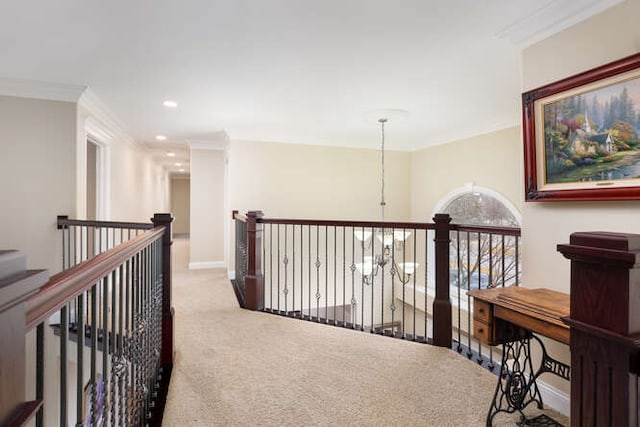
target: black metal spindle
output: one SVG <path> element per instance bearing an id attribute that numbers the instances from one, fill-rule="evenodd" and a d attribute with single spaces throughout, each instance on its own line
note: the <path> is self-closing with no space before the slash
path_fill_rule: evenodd
<path id="1" fill-rule="evenodd" d="M 355 297 L 355 272 L 356 268 L 355 263 L 355 229 L 353 226 L 351 236 L 352 258 L 352 263 L 350 268 L 351 272 L 351 282 L 352 288 L 350 304 L 351 302 L 351 317 L 352 329 L 356 329 L 356 321 L 355 317 L 356 309 L 356 303 L 357 301 Z"/>
<path id="2" fill-rule="evenodd" d="M 502 235 L 501 244 L 502 255 L 501 262 L 501 269 L 502 287 L 506 286 L 505 285 L 506 268 L 505 259 L 505 235 Z"/>
<path id="3" fill-rule="evenodd" d="M 424 230 L 425 238 L 425 247 L 424 270 L 424 293 L 425 297 L 424 314 L 424 343 L 428 343 L 428 258 L 428 230 L 426 229 Z"/>
<path id="4" fill-rule="evenodd" d="M 292 280 L 292 313 L 295 317 L 295 301 L 296 303 L 295 294 L 295 289 L 296 285 L 295 280 L 296 276 L 295 271 L 296 247 L 295 240 L 295 225 L 292 225 L 292 234 L 291 232 L 292 238 L 292 276 L 291 274 Z"/>
<path id="5" fill-rule="evenodd" d="M 110 417 L 112 425 L 116 425 L 117 419 L 115 411 L 116 409 L 116 393 L 117 389 L 116 366 L 117 363 L 116 348 L 118 336 L 116 326 L 117 316 L 117 312 L 119 308 L 116 303 L 117 290 L 116 286 L 117 280 L 117 269 L 112 271 L 111 288 L 111 325 L 110 332 L 111 336 L 110 345 L 111 372 L 110 370 L 111 377 L 110 386 L 111 384 L 110 393 L 111 394 L 110 401 Z"/>
<path id="6" fill-rule="evenodd" d="M 311 246 L 311 227 L 309 224 L 308 229 L 308 285 L 309 289 L 308 296 L 308 306 L 309 320 L 312 320 L 311 309 L 312 305 L 311 304 L 312 282 L 312 277 Z"/>
<path id="7" fill-rule="evenodd" d="M 466 287 L 467 290 L 471 289 L 471 285 L 470 256 L 470 233 L 468 230 L 466 233 Z M 472 345 L 471 338 L 472 334 L 469 332 L 472 331 L 471 324 L 471 316 L 467 316 L 467 357 L 470 358 L 472 357 Z M 467 292 L 467 307 L 472 307 L 471 298 Z"/>
<path id="8" fill-rule="evenodd" d="M 457 248 L 456 259 L 457 264 L 456 266 L 457 272 L 456 270 L 457 279 L 456 277 L 457 289 L 457 301 L 458 311 L 457 309 L 458 319 L 457 337 L 458 349 L 457 347 L 458 352 L 462 352 L 462 347 L 461 332 L 462 328 L 461 319 L 461 309 L 460 311 L 461 303 L 461 267 L 460 235 L 459 230 L 456 230 L 456 242 L 455 244 Z M 467 314 L 470 316 L 470 313 Z M 470 306 L 469 309 L 470 312 Z"/>
<path id="9" fill-rule="evenodd" d="M 281 262 L 280 241 L 280 234 L 281 236 L 280 223 L 277 226 L 277 264 L 277 291 L 276 295 L 277 299 L 277 312 L 280 313 L 280 302 L 281 296 L 280 292 L 281 274 L 280 276 L 281 271 L 280 260 Z"/>
<path id="10" fill-rule="evenodd" d="M 336 315 L 338 298 L 337 295 L 337 227 L 335 226 L 333 227 L 334 233 L 334 264 L 333 266 L 334 276 L 333 280 L 334 284 L 334 295 L 333 314 L 334 326 L 337 325 L 337 313 Z"/>
<path id="11" fill-rule="evenodd" d="M 325 323 L 329 324 L 328 311 L 329 300 L 328 297 L 328 280 L 329 276 L 328 247 L 328 226 L 325 226 L 325 292 L 324 296 L 325 300 Z"/>
<path id="12" fill-rule="evenodd" d="M 395 299 L 395 279 L 396 273 L 395 268 L 392 267 L 391 273 L 391 277 L 392 297 L 390 308 L 391 312 L 391 324 L 394 325 L 395 323 L 395 314 L 396 310 Z M 391 257 L 392 265 L 395 265 L 396 261 L 395 260 L 395 245 L 391 245 Z M 391 337 L 395 337 L 396 334 L 395 327 L 392 326 L 391 333 Z"/>
<path id="13" fill-rule="evenodd" d="M 381 289 L 380 308 L 381 318 L 380 325 L 381 325 L 379 333 L 385 335 L 384 323 L 385 301 L 384 297 L 385 293 L 384 294 L 385 278 L 385 268 L 386 266 L 384 262 L 385 255 L 384 240 L 384 228 L 382 232 L 383 241 L 381 245 L 381 255 L 382 259 L 381 274 Z M 391 269 L 393 269 L 394 262 L 392 258 L 391 263 Z M 372 302 L 372 313 L 373 311 L 373 300 Z M 373 283 L 372 286 L 373 289 Z"/>
<path id="14" fill-rule="evenodd" d="M 103 420 L 108 426 L 108 416 L 107 407 L 109 384 L 108 364 L 109 346 L 108 316 L 109 312 L 109 300 L 108 296 L 109 288 L 109 277 L 108 275 L 103 279 L 102 290 L 102 346 L 102 378 L 103 390 L 102 388 L 103 404 L 101 410 Z"/>
<path id="15" fill-rule="evenodd" d="M 68 308 L 66 304 L 60 310 L 60 366 L 59 389 L 59 401 L 60 409 L 59 418 L 61 427 L 66 427 L 68 422 L 67 405 L 67 367 L 68 359 L 67 355 L 68 333 L 69 326 L 68 319 Z"/>
<path id="16" fill-rule="evenodd" d="M 98 417 L 97 410 L 98 412 L 97 391 L 97 358 L 98 336 L 98 324 L 97 307 L 98 303 L 97 299 L 98 289 L 98 282 L 92 286 L 91 291 L 91 357 L 90 375 L 91 387 L 90 412 L 91 425 L 97 425 Z"/>
<path id="17" fill-rule="evenodd" d="M 304 234 L 303 230 L 304 226 L 302 224 L 300 227 L 300 285 L 301 289 L 300 290 L 300 318 L 302 319 L 304 315 L 304 256 L 304 249 L 303 234 Z"/>
<path id="18" fill-rule="evenodd" d="M 482 289 L 482 282 L 481 284 L 482 276 L 482 265 L 481 261 L 482 249 L 482 243 L 481 234 L 482 233 L 478 232 L 477 245 L 477 254 L 478 276 L 478 289 Z M 480 340 L 476 340 L 478 344 L 478 357 L 477 361 L 480 365 L 485 361 L 482 354 L 482 344 Z M 468 333 L 471 334 L 471 330 L 469 330 Z M 467 307 L 471 308 L 471 304 Z"/>
<path id="19" fill-rule="evenodd" d="M 36 328 L 36 399 L 42 401 L 44 398 L 44 347 L 45 343 L 44 328 L 44 322 L 41 322 Z M 36 427 L 42 427 L 44 424 L 44 411 L 42 406 L 36 413 Z"/>
<path id="20" fill-rule="evenodd" d="M 402 290 L 402 339 L 406 339 L 406 326 L 405 328 L 406 322 L 405 318 L 406 310 L 406 285 L 404 275 L 404 271 L 401 276 Z M 405 242 L 403 239 L 402 248 L 402 252 L 403 266 L 407 265 L 406 264 L 406 253 Z M 399 274 L 401 272 L 396 272 Z M 393 246 L 395 247 L 395 243 Z M 404 228 L 403 231 L 404 234 Z"/>
<path id="21" fill-rule="evenodd" d="M 343 323 L 343 327 L 346 327 L 346 285 L 347 287 L 346 280 L 346 260 L 347 256 L 346 251 L 346 227 L 343 226 L 342 228 L 343 234 L 342 232 L 343 242 L 343 275 L 342 288 L 343 292 L 342 303 L 342 309 L 343 311 L 342 315 Z"/>
<path id="22" fill-rule="evenodd" d="M 515 286 L 519 286 L 520 282 L 519 269 L 519 238 L 518 236 L 514 236 L 515 244 L 515 280 L 514 282 Z"/>
<path id="23" fill-rule="evenodd" d="M 362 229 L 362 234 L 363 240 L 361 241 L 362 253 L 361 259 L 363 268 L 361 274 L 362 278 L 361 279 L 361 314 L 360 331 L 364 331 L 365 316 L 364 315 L 364 295 L 365 277 L 365 273 L 364 269 L 365 265 L 365 259 L 364 230 L 364 226 Z M 372 235 L 372 246 L 374 245 L 373 240 L 373 232 Z"/>
<path id="24" fill-rule="evenodd" d="M 413 340 L 415 341 L 417 340 L 416 317 L 416 270 L 417 272 L 416 263 L 417 256 L 416 252 L 417 236 L 417 231 L 415 228 L 413 231 L 414 236 L 413 247 L 413 256 L 412 260 L 413 264 Z"/>
<path id="25" fill-rule="evenodd" d="M 319 225 L 316 225 L 316 261 L 315 265 L 316 269 L 316 292 L 315 296 L 316 302 L 316 321 L 319 322 L 320 320 L 320 312 L 319 308 L 320 294 L 320 267 L 321 265 L 319 255 Z"/>
<path id="26" fill-rule="evenodd" d="M 274 308 L 273 303 L 273 224 L 269 224 L 270 234 L 269 240 L 270 248 L 270 263 L 269 267 L 270 273 L 270 288 L 269 295 L 270 301 L 269 308 L 272 313 Z"/>
<path id="27" fill-rule="evenodd" d="M 375 328 L 374 311 L 374 288 L 375 270 L 372 269 L 370 288 L 371 286 L 371 325 L 370 332 L 373 333 Z M 377 268 L 377 261 L 375 258 L 375 248 L 374 239 L 375 229 L 372 229 L 372 242 L 371 246 L 372 264 L 372 268 Z M 384 247 L 384 230 L 382 236 L 383 240 L 382 244 Z M 385 256 L 384 255 L 384 248 L 381 253 L 381 257 Z M 384 266 L 382 266 L 383 273 L 384 275 Z M 363 325 L 364 323 L 364 315 L 363 317 Z"/>
<path id="28" fill-rule="evenodd" d="M 76 427 L 82 427 L 84 424 L 83 403 L 84 405 L 84 358 L 85 336 L 85 326 L 84 305 L 84 301 L 86 293 L 82 293 L 76 298 L 78 307 L 77 314 L 77 345 L 76 352 L 77 366 L 76 374 L 77 378 L 76 387 Z"/>

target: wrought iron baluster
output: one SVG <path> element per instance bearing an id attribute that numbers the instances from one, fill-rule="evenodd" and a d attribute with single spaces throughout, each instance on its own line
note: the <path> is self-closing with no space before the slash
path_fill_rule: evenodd
<path id="1" fill-rule="evenodd" d="M 277 312 L 280 313 L 280 301 L 281 297 L 280 292 L 280 287 L 281 279 L 280 275 L 281 269 L 280 262 L 281 258 L 280 247 L 280 235 L 281 233 L 280 226 L 278 223 L 276 232 L 277 236 L 277 294 L 276 292 L 277 298 Z"/>
<path id="2" fill-rule="evenodd" d="M 44 400 L 44 347 L 45 343 L 44 328 L 44 322 L 41 322 L 36 328 L 36 400 Z M 43 417 L 44 413 L 43 406 L 36 412 L 36 427 L 42 427 L 44 419 Z"/>
<path id="3" fill-rule="evenodd" d="M 470 265 L 471 260 L 470 255 L 470 233 L 468 230 L 466 233 L 466 280 L 467 290 L 471 288 L 471 276 Z M 471 333 L 467 333 L 467 356 L 470 360 L 473 356 L 472 351 Z M 471 324 L 471 316 L 467 316 L 467 331 L 472 331 Z M 471 307 L 471 297 L 467 294 L 467 307 Z"/>
<path id="4" fill-rule="evenodd" d="M 428 231 L 426 228 L 424 231 L 425 237 L 425 241 L 424 276 L 424 303 L 425 301 L 424 310 L 424 343 L 428 343 L 428 258 Z M 459 327 L 461 322 L 458 322 Z M 460 329 L 458 327 L 458 332 Z M 459 345 L 459 339 L 458 342 Z"/>
<path id="5" fill-rule="evenodd" d="M 393 326 L 395 323 L 395 313 L 397 308 L 395 304 L 395 281 L 396 271 L 395 267 L 394 267 L 396 263 L 395 258 L 395 245 L 391 245 L 391 258 L 392 266 L 390 271 L 391 277 L 392 294 L 392 298 L 390 306 L 391 314 L 391 322 Z M 395 328 L 392 327 L 391 334 L 392 337 L 395 337 L 396 333 Z M 404 322 L 403 325 L 404 328 Z"/>
<path id="6" fill-rule="evenodd" d="M 319 225 L 316 225 L 316 261 L 315 265 L 316 269 L 316 292 L 315 296 L 316 300 L 316 321 L 320 323 L 320 316 L 319 303 L 321 295 L 319 291 L 320 281 L 320 269 L 321 265 L 319 255 Z"/>
<path id="7" fill-rule="evenodd" d="M 273 224 L 269 224 L 270 232 L 270 239 L 269 237 L 270 245 L 270 268 L 269 266 L 270 274 L 270 288 L 269 295 L 270 301 L 269 308 L 272 313 L 274 308 L 273 303 Z"/>
<path id="8" fill-rule="evenodd" d="M 364 324 L 365 320 L 364 311 L 364 294 L 365 276 L 364 271 L 365 253 L 364 238 L 361 242 L 362 252 L 362 259 L 361 257 L 363 268 L 361 282 L 361 323 L 360 327 L 361 331 L 364 331 Z M 364 226 L 362 229 L 362 236 L 364 237 Z M 373 239 L 372 241 L 372 247 L 373 245 Z"/>
<path id="9" fill-rule="evenodd" d="M 402 295 L 402 339 L 406 339 L 407 334 L 406 333 L 406 285 L 404 277 L 404 271 L 401 277 L 400 272 L 396 272 L 401 282 L 403 291 Z M 407 265 L 406 264 L 406 256 L 405 243 L 403 239 L 402 246 L 402 252 L 403 266 Z M 392 243 L 393 247 L 396 245 Z M 404 234 L 404 228 L 403 231 Z"/>
<path id="10" fill-rule="evenodd" d="M 292 276 L 291 274 L 292 280 L 292 310 L 294 317 L 295 315 L 295 285 L 296 287 L 295 279 L 296 275 L 295 274 L 295 258 L 296 260 L 295 253 L 296 255 L 295 248 L 296 248 L 295 241 L 295 225 L 292 225 Z"/>
<path id="11" fill-rule="evenodd" d="M 356 329 L 356 317 L 355 319 L 356 311 L 356 303 L 357 301 L 355 297 L 355 273 L 356 269 L 355 260 L 355 228 L 352 226 L 351 241 L 352 255 L 351 260 L 352 262 L 350 267 L 351 273 L 351 301 L 350 299 L 351 307 L 351 319 L 352 329 Z"/>
<path id="12" fill-rule="evenodd" d="M 417 229 L 414 229 L 413 232 L 414 237 L 413 246 L 413 258 L 412 260 L 414 268 L 413 269 L 413 340 L 416 341 L 417 339 L 416 316 L 416 306 L 417 308 L 416 299 L 416 279 L 417 267 L 416 263 L 417 259 L 417 254 L 416 250 L 417 242 Z"/>
<path id="13" fill-rule="evenodd" d="M 98 337 L 98 322 L 97 307 L 98 303 L 97 298 L 99 282 L 92 286 L 91 293 L 91 356 L 90 379 L 91 383 L 90 392 L 90 418 L 92 426 L 97 424 L 98 420 L 97 383 L 97 359 Z"/>
<path id="14" fill-rule="evenodd" d="M 102 334 L 102 374 L 103 390 L 102 388 L 103 404 L 101 410 L 102 418 L 108 426 L 109 422 L 108 417 L 109 411 L 108 412 L 109 383 L 108 356 L 109 354 L 109 339 L 108 322 L 109 308 L 108 304 L 109 300 L 108 295 L 110 283 L 109 282 L 109 274 L 103 279 L 102 294 L 102 326 L 101 330 Z"/>
<path id="15" fill-rule="evenodd" d="M 325 264 L 324 262 L 325 268 L 325 292 L 324 296 L 325 300 L 325 323 L 329 324 L 328 311 L 328 303 L 329 305 L 328 296 L 328 282 L 329 274 L 328 267 L 329 269 L 328 256 L 328 226 L 325 226 Z"/>
<path id="16" fill-rule="evenodd" d="M 343 258 L 343 275 L 342 288 L 343 292 L 342 301 L 342 311 L 343 327 L 346 327 L 346 312 L 345 314 L 346 308 L 346 285 L 347 287 L 346 278 L 346 260 L 347 256 L 346 249 L 346 227 L 342 227 L 343 234 L 342 232 L 343 242 L 343 252 L 342 250 Z"/>
<path id="17" fill-rule="evenodd" d="M 335 226 L 333 227 L 334 233 L 334 264 L 333 268 L 334 274 L 334 295 L 333 314 L 334 326 L 336 326 L 338 322 L 336 313 L 337 309 L 337 303 L 338 299 L 337 294 L 337 227 Z"/>
<path id="18" fill-rule="evenodd" d="M 457 252 L 456 256 L 457 260 L 457 272 L 456 270 L 457 279 L 456 281 L 457 285 L 458 321 L 458 334 L 457 338 L 458 347 L 457 349 L 460 354 L 463 348 L 462 346 L 461 333 L 462 326 L 461 321 L 461 312 L 459 308 L 461 307 L 461 263 L 460 240 L 460 234 L 459 230 L 456 230 L 456 244 Z M 470 315 L 468 313 L 468 318 Z M 470 306 L 469 309 L 470 312 Z"/>
<path id="19" fill-rule="evenodd" d="M 478 289 L 482 288 L 481 278 L 482 280 L 482 261 L 481 257 L 482 253 L 482 243 L 481 234 L 482 233 L 478 232 L 477 245 L 477 249 L 478 281 Z M 481 365 L 483 364 L 484 360 L 482 353 L 482 344 L 480 340 L 477 340 L 478 346 L 478 357 L 477 362 Z M 467 306 L 471 309 L 471 304 Z M 471 334 L 471 330 L 469 330 L 468 334 Z"/>
<path id="20" fill-rule="evenodd" d="M 60 411 L 59 418 L 61 427 L 66 427 L 68 422 L 67 405 L 67 367 L 68 359 L 67 355 L 68 333 L 69 328 L 68 315 L 68 305 L 64 305 L 60 310 L 60 360 L 59 397 Z"/>
<path id="21" fill-rule="evenodd" d="M 77 342 L 76 351 L 77 367 L 76 374 L 77 378 L 76 385 L 76 427 L 82 427 L 84 423 L 83 405 L 84 403 L 84 361 L 85 331 L 84 301 L 86 293 L 82 293 L 75 299 L 77 300 L 78 314 L 76 326 L 77 328 Z"/>

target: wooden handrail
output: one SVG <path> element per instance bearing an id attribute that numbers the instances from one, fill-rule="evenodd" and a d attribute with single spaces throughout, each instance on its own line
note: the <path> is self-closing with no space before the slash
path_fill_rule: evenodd
<path id="1" fill-rule="evenodd" d="M 157 227 L 132 239 L 77 265 L 55 275 L 41 288 L 39 292 L 30 297 L 27 301 L 26 325 L 27 331 L 32 329 L 62 307 L 77 295 L 89 289 L 98 281 L 153 242 L 162 237 L 165 227 Z"/>
<path id="2" fill-rule="evenodd" d="M 307 225 L 330 226 L 347 227 L 382 228 L 386 228 L 390 229 L 394 228 L 399 229 L 403 228 L 410 229 L 425 229 L 430 230 L 435 229 L 435 225 L 431 223 L 399 222 L 360 221 L 348 220 L 350 221 L 340 220 L 325 220 L 303 219 L 292 219 L 270 218 L 262 218 L 257 220 L 258 223 L 267 224 Z"/>
<path id="3" fill-rule="evenodd" d="M 261 218 L 256 221 L 263 224 L 311 225 L 324 226 L 378 228 L 384 228 L 430 230 L 435 230 L 435 223 L 399 222 L 360 221 L 301 219 L 277 218 Z M 520 236 L 521 232 L 520 228 L 514 227 L 485 226 L 476 225 L 454 224 L 450 224 L 450 229 L 454 231 L 473 232 L 508 235 L 513 236 Z M 236 213 L 233 218 L 246 221 L 246 216 Z"/>
<path id="4" fill-rule="evenodd" d="M 488 226 L 469 225 L 459 224 L 451 224 L 451 230 L 458 231 L 467 232 L 495 234 L 514 236 L 521 236 L 521 229 L 517 227 L 510 227 Z"/>
<path id="5" fill-rule="evenodd" d="M 107 221 L 85 220 L 69 219 L 65 216 L 58 216 L 57 223 L 58 228 L 63 228 L 66 226 L 86 226 L 91 227 L 112 228 L 135 229 L 150 230 L 154 228 L 154 223 L 123 222 L 113 221 Z"/>

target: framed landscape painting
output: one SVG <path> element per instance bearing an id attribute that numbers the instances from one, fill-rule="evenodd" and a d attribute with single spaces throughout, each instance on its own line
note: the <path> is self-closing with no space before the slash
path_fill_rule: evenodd
<path id="1" fill-rule="evenodd" d="M 522 94 L 523 114 L 525 191 L 527 201 L 595 200 L 621 200 L 640 199 L 640 53 L 622 59 Z"/>

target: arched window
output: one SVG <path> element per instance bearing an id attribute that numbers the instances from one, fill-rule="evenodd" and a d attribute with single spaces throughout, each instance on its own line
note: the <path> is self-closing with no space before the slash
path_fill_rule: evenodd
<path id="1" fill-rule="evenodd" d="M 450 272 L 450 282 L 454 299 L 458 299 L 465 294 L 465 290 L 513 285 L 520 283 L 521 263 L 520 239 L 514 236 L 464 231 L 451 233 Z M 498 193 L 487 188 L 475 187 L 470 184 L 449 194 L 439 202 L 435 212 L 447 213 L 451 216 L 453 224 L 510 227 L 520 227 L 520 214 L 508 200 Z"/>

